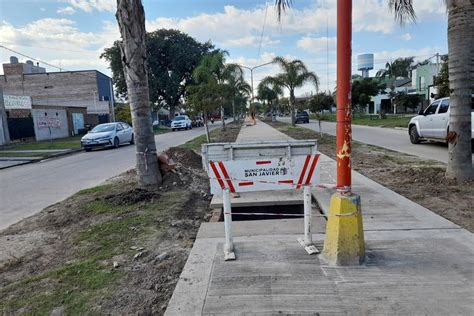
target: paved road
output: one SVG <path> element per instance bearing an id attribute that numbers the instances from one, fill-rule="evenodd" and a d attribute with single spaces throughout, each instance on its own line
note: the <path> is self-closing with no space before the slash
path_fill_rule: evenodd
<path id="1" fill-rule="evenodd" d="M 107 179 L 135 167 L 135 147 L 128 145 L 115 149 L 107 149 L 77 154 L 47 161 L 0 170 L 0 230 L 5 228 L 25 217 L 31 216 L 49 205 L 56 203 L 79 191 L 99 184 Z M 163 151 L 170 147 L 178 145 L 204 133 L 204 127 L 190 130 L 164 134 L 155 136 L 158 151 Z M 215 128 L 221 125 L 217 122 L 210 128 Z"/>
<path id="2" fill-rule="evenodd" d="M 365 143 L 421 157 L 422 158 L 436 160 L 447 164 L 448 156 L 447 145 L 440 143 L 424 143 L 415 145 L 410 142 L 407 131 L 390 128 L 371 127 L 367 126 L 353 125 L 352 128 L 353 139 Z M 332 122 L 322 122 L 322 131 L 327 134 L 336 135 L 336 123 Z M 308 124 L 299 124 L 298 126 L 309 128 L 319 132 L 318 122 L 312 121 Z M 292 119 L 285 117 L 279 117 L 278 120 L 289 123 Z"/>

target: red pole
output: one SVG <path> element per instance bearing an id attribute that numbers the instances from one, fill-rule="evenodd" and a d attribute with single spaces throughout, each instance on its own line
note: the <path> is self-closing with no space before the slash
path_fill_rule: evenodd
<path id="1" fill-rule="evenodd" d="M 352 9 L 352 0 L 338 0 L 337 5 L 337 97 L 337 113 L 336 117 L 337 123 L 336 139 L 337 187 L 339 192 L 351 192 L 351 169 L 350 165 L 351 145 L 351 41 L 352 21 L 351 17 Z"/>

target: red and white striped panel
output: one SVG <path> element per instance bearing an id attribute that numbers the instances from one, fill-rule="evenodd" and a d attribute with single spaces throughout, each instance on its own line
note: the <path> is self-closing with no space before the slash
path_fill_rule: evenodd
<path id="1" fill-rule="evenodd" d="M 216 161 L 210 161 L 208 170 L 211 186 L 211 193 L 220 195 L 222 189 L 227 188 L 232 192 L 242 192 L 297 189 L 302 188 L 303 185 L 308 184 L 316 185 L 320 183 L 319 160 L 319 154 L 287 158 L 287 157 L 257 160 Z"/>

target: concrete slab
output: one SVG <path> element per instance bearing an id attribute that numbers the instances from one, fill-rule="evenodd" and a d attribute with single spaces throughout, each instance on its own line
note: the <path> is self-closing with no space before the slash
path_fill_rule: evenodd
<path id="1" fill-rule="evenodd" d="M 243 125 L 239 134 L 236 140 L 236 143 L 249 143 L 257 141 L 269 141 L 286 140 L 293 139 L 288 136 L 280 132 L 266 124 L 258 120 L 256 125 Z M 258 133 L 258 138 L 255 137 Z"/>
<path id="2" fill-rule="evenodd" d="M 303 234 L 303 218 L 298 218 L 294 219 L 265 220 L 245 221 L 232 221 L 232 235 L 236 237 L 246 236 L 285 235 L 299 235 L 300 238 Z M 198 239 L 203 238 L 224 238 L 224 226 L 223 222 L 218 222 L 214 223 L 202 223 L 197 236 Z M 326 226 L 326 219 L 315 212 L 313 213 L 311 229 L 313 233 L 324 233 Z"/>
<path id="3" fill-rule="evenodd" d="M 406 231 L 403 235 L 392 232 L 366 232 L 367 258 L 365 265 L 354 267 L 334 267 L 326 265 L 319 256 L 308 256 L 295 240 L 298 235 L 251 236 L 234 238 L 237 261 L 223 262 L 222 238 L 198 238 L 170 302 L 166 315 L 193 315 L 252 314 L 313 314 L 317 312 L 324 314 L 402 314 L 467 315 L 472 313 L 474 306 L 474 294 L 472 278 L 474 263 L 472 234 L 462 229 L 444 230 Z M 322 247 L 324 235 L 316 233 L 313 237 L 318 247 Z"/>
<path id="4" fill-rule="evenodd" d="M 357 315 L 361 314 L 438 315 L 469 315 L 474 313 L 474 243 L 473 234 L 354 171 L 353 175 L 354 191 L 361 195 L 364 220 L 366 251 L 365 265 L 350 267 L 336 267 L 327 265 L 320 255 L 308 255 L 295 239 L 301 236 L 302 219 L 233 222 L 234 242 L 237 260 L 225 262 L 223 254 L 223 223 L 202 223 L 195 243 L 167 309 L 166 315 L 281 314 L 344 314 Z M 313 240 L 319 249 L 323 249 L 324 233 L 324 217 L 313 216 Z M 334 183 L 335 162 L 325 156 L 321 158 L 322 182 Z M 332 190 L 315 189 L 313 193 L 322 208 L 327 209 Z M 253 126 L 254 139 L 258 139 L 260 129 Z M 256 126 L 264 126 L 260 121 Z"/>

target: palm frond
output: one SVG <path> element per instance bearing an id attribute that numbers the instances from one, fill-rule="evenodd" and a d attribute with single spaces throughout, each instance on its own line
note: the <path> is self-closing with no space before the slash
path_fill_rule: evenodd
<path id="1" fill-rule="evenodd" d="M 280 22 L 282 13 L 287 10 L 292 6 L 292 0 L 275 0 L 275 6 L 277 10 L 277 15 L 279 23 Z"/>
<path id="2" fill-rule="evenodd" d="M 388 3 L 390 11 L 393 12 L 395 19 L 399 24 L 404 25 L 407 21 L 416 22 L 416 14 L 413 7 L 413 0 L 388 0 Z"/>

